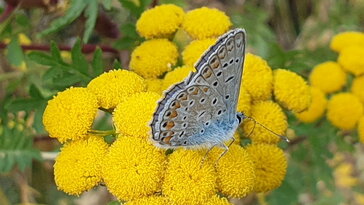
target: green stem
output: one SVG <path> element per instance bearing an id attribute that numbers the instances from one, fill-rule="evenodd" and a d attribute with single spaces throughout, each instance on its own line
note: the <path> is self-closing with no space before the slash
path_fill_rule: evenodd
<path id="1" fill-rule="evenodd" d="M 115 130 L 91 130 L 89 131 L 88 132 L 88 133 L 102 136 L 113 135 L 115 134 Z"/>

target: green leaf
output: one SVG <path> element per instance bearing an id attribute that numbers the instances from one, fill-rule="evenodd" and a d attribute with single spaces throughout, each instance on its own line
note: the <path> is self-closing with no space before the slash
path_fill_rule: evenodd
<path id="1" fill-rule="evenodd" d="M 151 4 L 152 0 L 141 0 L 137 1 L 125 0 L 119 0 L 123 7 L 129 10 L 135 17 L 139 18 L 139 17 L 144 10 Z"/>
<path id="2" fill-rule="evenodd" d="M 113 69 L 121 69 L 122 67 L 121 63 L 117 60 L 115 59 L 113 63 Z"/>
<path id="3" fill-rule="evenodd" d="M 11 65 L 16 66 L 20 66 L 24 61 L 24 55 L 21 46 L 20 46 L 18 41 L 18 37 L 13 37 L 9 44 L 8 43 L 7 49 L 8 53 L 7 54 L 7 58 Z"/>
<path id="4" fill-rule="evenodd" d="M 99 75 L 104 71 L 104 67 L 102 59 L 102 50 L 99 48 L 97 48 L 94 53 L 93 59 L 92 61 L 92 65 L 94 76 L 98 76 Z"/>
<path id="5" fill-rule="evenodd" d="M 56 62 L 64 63 L 62 58 L 61 55 L 61 54 L 56 42 L 52 41 L 51 43 L 50 50 L 52 56 L 54 60 L 58 61 Z"/>
<path id="6" fill-rule="evenodd" d="M 122 25 L 120 29 L 125 36 L 132 37 L 139 36 L 139 34 L 137 33 L 135 24 L 130 23 L 126 23 Z"/>
<path id="7" fill-rule="evenodd" d="M 35 99 L 44 99 L 44 98 L 37 86 L 33 84 L 30 85 L 29 94 L 30 96 Z"/>
<path id="8" fill-rule="evenodd" d="M 82 45 L 80 40 L 78 39 L 73 47 L 71 51 L 72 60 L 73 68 L 86 75 L 88 74 L 88 63 L 84 56 L 82 52 Z"/>
<path id="9" fill-rule="evenodd" d="M 57 61 L 55 61 L 52 57 L 47 54 L 43 52 L 34 51 L 30 53 L 29 52 L 28 57 L 29 59 L 41 65 L 45 65 L 52 66 L 57 65 Z"/>
<path id="10" fill-rule="evenodd" d="M 110 202 L 106 205 L 120 205 L 122 204 L 118 201 L 113 201 L 111 202 Z"/>
<path id="11" fill-rule="evenodd" d="M 96 0 L 90 0 L 85 10 L 84 14 L 86 18 L 85 27 L 85 31 L 83 37 L 83 42 L 86 43 L 87 43 L 90 37 L 95 26 L 96 21 L 98 14 L 98 1 Z"/>
<path id="12" fill-rule="evenodd" d="M 19 98 L 9 102 L 9 103 L 5 105 L 5 109 L 11 112 L 26 111 L 32 111 L 38 108 L 47 101 L 43 99 L 37 99 L 31 98 L 29 99 Z"/>
<path id="13" fill-rule="evenodd" d="M 112 5 L 112 0 L 104 0 L 101 2 L 103 6 L 106 10 L 110 10 Z"/>

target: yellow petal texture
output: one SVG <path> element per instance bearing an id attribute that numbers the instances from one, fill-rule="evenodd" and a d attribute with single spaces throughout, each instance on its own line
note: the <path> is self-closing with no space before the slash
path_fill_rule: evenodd
<path id="1" fill-rule="evenodd" d="M 312 95 L 311 102 L 311 103 L 308 109 L 304 111 L 299 113 L 295 113 L 295 115 L 301 122 L 310 123 L 315 121 L 322 117 L 326 109 L 327 105 L 327 100 L 325 94 L 319 89 L 314 87 L 310 87 L 311 97 Z"/>
<path id="2" fill-rule="evenodd" d="M 360 101 L 358 97 L 350 93 L 340 93 L 331 97 L 331 98 L 328 103 L 327 112 L 327 119 L 335 126 L 343 130 L 349 130 L 354 129 L 359 119 L 363 114 L 363 105 Z"/>
<path id="3" fill-rule="evenodd" d="M 364 60 L 364 47 L 356 46 L 351 46 L 343 49 L 339 54 L 338 61 L 339 63 L 343 68 L 345 70 L 352 73 L 357 76 L 363 74 L 364 74 L 364 63 L 363 58 Z"/>
<path id="4" fill-rule="evenodd" d="M 90 189 L 97 185 L 101 180 L 102 161 L 107 151 L 108 145 L 104 141 L 102 137 L 96 136 L 91 135 L 84 139 L 77 140 L 66 143 L 61 149 L 60 153 L 57 157 L 55 161 L 54 168 L 55 182 L 58 189 L 72 195 L 80 195 L 81 193 Z"/>
<path id="5" fill-rule="evenodd" d="M 157 106 L 157 103 L 161 97 L 159 94 L 152 92 L 142 92 L 134 95 L 130 97 L 122 103 L 117 106 L 113 113 L 113 119 L 117 132 L 132 136 L 143 137 L 148 137 L 151 130 L 149 123 L 152 119 L 152 118 Z"/>
<path id="6" fill-rule="evenodd" d="M 104 181 L 109 191 L 120 200 L 133 200 L 151 195 L 160 190 L 164 171 L 166 158 L 164 152 L 154 146 L 145 139 L 133 137 L 127 137 L 119 135 L 118 139 L 111 145 L 108 152 L 104 158 L 102 173 Z"/>
<path id="7" fill-rule="evenodd" d="M 127 202 L 122 205 L 163 205 L 170 204 L 170 202 L 168 198 L 161 196 L 152 196 L 148 197 L 145 197 L 130 201 Z"/>
<path id="8" fill-rule="evenodd" d="M 185 17 L 182 27 L 193 39 L 215 38 L 223 34 L 228 31 L 232 24 L 229 17 L 223 12 L 217 9 L 212 8 L 202 7 L 188 12 Z"/>
<path id="9" fill-rule="evenodd" d="M 247 53 L 245 57 L 244 70 L 243 75 L 243 79 L 242 84 L 251 96 L 252 101 L 267 100 L 271 98 L 272 94 L 273 77 L 271 69 L 265 60 L 258 56 L 248 53 Z"/>
<path id="10" fill-rule="evenodd" d="M 252 105 L 251 110 L 251 117 L 269 129 L 280 135 L 284 135 L 288 127 L 287 118 L 283 111 L 279 105 L 271 101 L 261 101 Z M 259 125 L 254 123 L 255 122 L 251 120 L 248 119 L 244 120 L 243 125 L 245 135 L 249 137 L 254 143 L 266 143 L 275 144 L 279 142 L 280 138 L 270 132 L 270 131 Z"/>
<path id="11" fill-rule="evenodd" d="M 227 198 L 218 196 L 219 195 L 215 195 L 213 196 L 205 203 L 203 204 L 206 205 L 233 205 L 233 204 L 229 202 Z"/>
<path id="12" fill-rule="evenodd" d="M 160 76 L 166 72 L 171 70 L 171 67 L 176 64 L 179 53 L 178 54 L 177 46 L 172 42 L 165 39 L 153 39 L 144 42 L 136 48 L 133 51 L 131 55 L 131 60 L 129 65 L 131 70 L 135 71 L 138 74 L 145 78 L 156 78 Z"/>
<path id="13" fill-rule="evenodd" d="M 145 81 L 147 85 L 147 91 L 152 92 L 159 93 L 157 94 L 162 94 L 162 83 L 163 83 L 162 79 L 155 79 L 149 78 L 151 79 L 146 79 Z"/>
<path id="14" fill-rule="evenodd" d="M 229 148 L 228 152 L 218 160 L 218 159 L 225 150 L 223 149 L 216 149 L 212 150 L 209 154 L 214 162 L 218 161 L 216 168 L 218 177 L 217 181 L 219 192 L 229 197 L 239 198 L 243 198 L 253 190 L 254 185 L 256 177 L 255 174 L 255 168 L 252 159 L 244 148 L 236 144 L 232 144 Z"/>
<path id="15" fill-rule="evenodd" d="M 202 166 L 201 165 L 205 152 L 199 152 L 194 150 L 178 149 L 169 155 L 169 160 L 162 189 L 162 193 L 172 200 L 176 204 L 202 204 L 212 197 L 216 192 L 216 173 L 212 164 L 211 161 L 205 160 Z"/>
<path id="16" fill-rule="evenodd" d="M 76 88 L 72 87 L 62 92 L 59 92 L 53 99 L 49 100 L 46 108 L 43 115 L 43 123 L 46 129 L 49 133 L 50 137 L 58 139 L 62 144 L 68 140 L 72 140 L 79 139 L 86 137 L 88 132 L 91 128 L 98 109 L 97 97 L 86 88 Z"/>
<path id="17" fill-rule="evenodd" d="M 144 37 L 148 39 L 153 38 L 167 38 L 175 32 L 176 32 L 182 23 L 185 15 L 183 9 L 175 5 L 171 4 L 164 4 L 147 10 L 143 12 L 141 16 L 138 20 L 136 24 L 136 28 L 139 34 Z"/>
<path id="18" fill-rule="evenodd" d="M 311 85 L 320 89 L 324 92 L 326 93 L 330 93 L 335 92 L 341 90 L 346 83 L 347 79 L 347 75 L 338 63 L 330 61 L 328 61 L 315 66 L 310 74 L 309 79 Z"/>
<path id="19" fill-rule="evenodd" d="M 247 91 L 243 85 L 240 89 L 239 98 L 238 97 L 237 111 L 242 112 L 246 115 L 249 116 L 251 115 L 250 108 L 251 110 L 251 97 L 249 93 Z"/>
<path id="20" fill-rule="evenodd" d="M 112 70 L 108 72 L 102 74 L 91 81 L 90 82 L 87 87 L 90 91 L 96 95 L 101 108 L 112 109 L 122 102 L 127 98 L 136 93 L 146 91 L 146 84 L 144 79 L 135 73 L 127 70 L 120 69 L 118 70 Z"/>
<path id="21" fill-rule="evenodd" d="M 190 66 L 194 66 L 200 58 L 207 50 L 209 47 L 213 45 L 216 41 L 216 39 L 214 38 L 206 38 L 208 39 L 196 40 L 192 41 L 189 45 L 186 46 L 182 54 L 184 64 Z"/>
<path id="22" fill-rule="evenodd" d="M 356 45 L 364 47 L 364 33 L 360 32 L 350 31 L 346 32 L 343 32 L 338 34 L 333 37 L 330 44 L 330 48 L 335 51 L 338 52 L 342 51 L 345 48 Z"/>
<path id="23" fill-rule="evenodd" d="M 274 71 L 274 94 L 275 98 L 279 103 L 283 107 L 289 110 L 296 112 L 301 112 L 307 109 L 311 102 L 311 96 L 309 87 L 306 82 L 302 77 L 291 71 L 282 69 L 278 69 Z"/>
<path id="24" fill-rule="evenodd" d="M 251 157 L 254 163 L 255 167 L 256 178 L 255 182 L 254 191 L 257 192 L 267 192 L 272 190 L 280 186 L 286 174 L 287 164 L 287 160 L 284 153 L 281 149 L 274 145 L 264 144 L 253 144 L 247 147 L 247 151 Z"/>
<path id="25" fill-rule="evenodd" d="M 184 66 L 176 68 L 174 70 L 167 73 L 163 79 L 162 90 L 165 91 L 170 87 L 175 84 L 183 81 L 190 73 L 195 71 L 195 68 L 191 66 Z"/>
<path id="26" fill-rule="evenodd" d="M 351 92 L 359 98 L 362 103 L 364 103 L 364 76 L 359 76 L 361 77 L 357 77 L 353 80 L 351 88 Z"/>
<path id="27" fill-rule="evenodd" d="M 359 141 L 364 144 L 364 116 L 362 116 L 359 120 L 358 127 Z"/>

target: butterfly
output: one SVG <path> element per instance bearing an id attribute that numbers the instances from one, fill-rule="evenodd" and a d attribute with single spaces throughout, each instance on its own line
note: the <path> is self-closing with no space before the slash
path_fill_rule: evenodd
<path id="1" fill-rule="evenodd" d="M 242 81 L 243 67 L 245 54 L 246 36 L 245 30 L 240 28 L 231 30 L 219 37 L 215 44 L 208 49 L 200 58 L 195 65 L 197 71 L 191 73 L 183 82 L 176 84 L 166 91 L 163 99 L 159 102 L 150 125 L 152 130 L 152 140 L 156 146 L 163 148 L 176 148 L 180 147 L 193 148 L 200 147 L 207 148 L 211 148 L 215 146 L 222 146 L 227 148 L 224 142 L 230 139 L 234 139 L 233 135 L 239 125 L 246 117 L 243 113 L 237 112 L 237 108 L 240 86 Z"/>

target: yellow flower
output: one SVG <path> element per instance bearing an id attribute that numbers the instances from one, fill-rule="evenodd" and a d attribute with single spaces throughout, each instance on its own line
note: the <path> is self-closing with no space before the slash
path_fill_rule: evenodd
<path id="1" fill-rule="evenodd" d="M 359 119 L 358 126 L 358 131 L 359 137 L 359 141 L 364 144 L 364 116 L 363 116 Z"/>
<path id="2" fill-rule="evenodd" d="M 319 89 L 315 87 L 310 87 L 310 90 L 312 98 L 311 103 L 308 109 L 305 111 L 299 113 L 295 113 L 295 115 L 301 122 L 310 123 L 315 121 L 322 117 L 325 111 L 327 104 L 327 100 L 325 94 Z"/>
<path id="3" fill-rule="evenodd" d="M 58 189 L 72 195 L 80 195 L 81 193 L 90 189 L 97 185 L 101 180 L 102 161 L 107 151 L 108 146 L 106 142 L 104 142 L 103 138 L 98 136 L 89 135 L 88 138 L 73 141 L 66 143 L 64 147 L 62 147 L 60 153 L 55 160 L 54 169 L 55 181 Z"/>
<path id="4" fill-rule="evenodd" d="M 356 46 L 351 46 L 343 49 L 340 53 L 338 59 L 339 65 L 340 63 L 343 68 L 343 69 L 347 71 L 352 73 L 357 76 L 363 74 L 364 74 L 364 60 L 363 62 L 364 56 L 364 47 Z"/>
<path id="5" fill-rule="evenodd" d="M 229 17 L 223 12 L 217 9 L 212 8 L 202 7 L 188 12 L 185 17 L 182 27 L 192 38 L 197 39 L 201 39 L 217 37 L 228 31 L 232 24 Z"/>
<path id="6" fill-rule="evenodd" d="M 350 130 L 354 128 L 359 119 L 363 114 L 363 105 L 360 101 L 359 98 L 354 95 L 350 93 L 340 93 L 331 97 L 331 98 L 328 103 L 327 113 L 327 117 L 330 122 L 335 126 L 343 130 Z"/>
<path id="7" fill-rule="evenodd" d="M 146 80 L 147 87 L 147 91 L 152 92 L 159 93 L 157 94 L 162 94 L 162 86 L 163 80 L 161 79 L 146 79 L 145 82 Z"/>
<path id="8" fill-rule="evenodd" d="M 203 204 L 206 205 L 231 205 L 233 204 L 229 202 L 227 198 L 218 196 L 219 195 L 215 195 L 213 196 L 205 203 Z"/>
<path id="9" fill-rule="evenodd" d="M 338 34 L 333 37 L 330 44 L 330 48 L 335 51 L 337 52 L 341 52 L 344 49 L 350 46 L 358 45 L 364 47 L 364 33 L 360 32 L 350 31 L 346 32 L 343 32 Z"/>
<path id="10" fill-rule="evenodd" d="M 146 84 L 143 78 L 142 78 L 135 73 L 130 71 L 119 69 L 121 70 L 111 70 L 102 74 L 89 82 L 87 88 L 97 96 L 99 104 L 102 108 L 109 109 L 114 109 L 117 105 L 121 103 L 127 98 L 136 93 L 146 91 Z"/>
<path id="11" fill-rule="evenodd" d="M 127 99 L 122 103 L 117 106 L 113 113 L 113 119 L 117 132 L 119 132 L 127 135 L 143 137 L 148 137 L 151 131 L 150 127 L 148 123 L 152 120 L 153 114 L 156 111 L 157 103 L 161 96 L 159 94 L 152 92 L 143 92 L 134 95 Z"/>
<path id="12" fill-rule="evenodd" d="M 120 200 L 132 200 L 151 195 L 160 190 L 165 167 L 165 153 L 144 139 L 119 135 L 118 139 L 111 145 L 108 152 L 104 157 L 104 162 L 102 170 L 103 179 L 109 191 Z"/>
<path id="13" fill-rule="evenodd" d="M 254 184 L 256 178 L 255 173 L 255 168 L 253 162 L 245 149 L 238 145 L 232 144 L 229 148 L 228 152 L 218 160 L 218 159 L 224 151 L 224 149 L 216 149 L 212 150 L 209 154 L 211 157 L 213 162 L 218 162 L 216 167 L 217 173 L 218 178 L 217 179 L 218 188 L 221 193 L 229 197 L 242 198 L 249 194 L 253 190 Z"/>
<path id="14" fill-rule="evenodd" d="M 249 93 L 247 91 L 244 86 L 241 86 L 239 95 L 237 109 L 239 112 L 243 112 L 245 115 L 250 116 L 251 114 L 250 110 L 251 108 L 251 97 Z"/>
<path id="15" fill-rule="evenodd" d="M 144 11 L 141 16 L 138 20 L 136 24 L 136 28 L 140 35 L 148 39 L 153 38 L 167 38 L 175 32 L 176 32 L 182 23 L 185 15 L 183 9 L 175 5 L 171 4 L 165 4 L 163 5 L 157 6 L 151 9 Z"/>
<path id="16" fill-rule="evenodd" d="M 337 167 L 335 169 L 333 174 L 335 179 L 335 182 L 336 186 L 343 188 L 349 188 L 355 186 L 357 183 L 358 185 L 358 178 L 352 176 L 354 171 L 354 168 L 352 164 L 345 162 L 343 163 L 342 163 Z"/>
<path id="17" fill-rule="evenodd" d="M 164 91 L 168 89 L 171 86 L 175 84 L 183 81 L 190 73 L 195 71 L 195 68 L 190 66 L 184 66 L 176 68 L 174 70 L 167 73 L 164 78 L 162 85 L 162 90 Z"/>
<path id="18" fill-rule="evenodd" d="M 161 196 L 148 196 L 150 197 L 145 197 L 130 201 L 122 205 L 163 205 L 170 204 L 170 202 L 168 198 Z"/>
<path id="19" fill-rule="evenodd" d="M 50 137 L 58 139 L 62 144 L 68 140 L 72 140 L 79 139 L 86 137 L 88 132 L 91 128 L 98 109 L 98 105 L 96 96 L 94 95 L 85 88 L 74 88 L 72 87 L 62 92 L 59 92 L 53 99 L 48 101 L 48 104 L 44 112 L 43 117 L 43 123 L 46 129 L 49 133 Z"/>
<path id="20" fill-rule="evenodd" d="M 192 41 L 189 45 L 186 46 L 182 54 L 184 64 L 190 66 L 194 66 L 200 58 L 205 51 L 216 42 L 216 39 L 214 38 L 206 38 L 208 39 L 196 40 Z"/>
<path id="21" fill-rule="evenodd" d="M 355 203 L 355 204 L 360 205 L 364 205 L 364 194 L 356 192 L 355 194 L 354 192 L 354 198 L 353 196 Z"/>
<path id="22" fill-rule="evenodd" d="M 258 56 L 248 53 L 247 52 L 245 59 L 242 86 L 244 86 L 250 95 L 251 95 L 252 101 L 267 100 L 271 98 L 272 93 L 273 77 L 271 69 L 265 60 Z"/>
<path id="23" fill-rule="evenodd" d="M 175 204 L 202 204 L 210 198 L 216 193 L 216 173 L 214 170 L 213 164 L 206 159 L 201 167 L 201 164 L 205 154 L 204 152 L 199 152 L 194 150 L 178 149 L 169 156 L 169 160 L 162 189 L 162 193 L 171 199 Z"/>
<path id="24" fill-rule="evenodd" d="M 253 160 L 255 167 L 256 178 L 254 188 L 254 192 L 267 192 L 272 190 L 280 186 L 286 174 L 287 164 L 287 160 L 284 153 L 281 149 L 274 145 L 264 144 L 253 144 L 247 147 L 247 151 Z"/>
<path id="25" fill-rule="evenodd" d="M 145 78 L 156 78 L 161 75 L 168 71 L 170 71 L 172 66 L 176 64 L 178 56 L 178 52 L 177 47 L 173 42 L 171 42 L 166 39 L 153 39 L 144 42 L 136 48 L 133 51 L 131 55 L 130 69 L 134 71 L 140 75 Z"/>
<path id="26" fill-rule="evenodd" d="M 310 74 L 309 79 L 311 85 L 320 89 L 324 92 L 326 93 L 330 93 L 341 90 L 346 83 L 347 79 L 347 74 L 342 70 L 341 66 L 337 63 L 335 62 L 329 61 L 315 66 Z"/>
<path id="27" fill-rule="evenodd" d="M 301 112 L 307 109 L 311 102 L 311 98 L 310 91 L 309 87 L 304 79 L 300 76 L 293 72 L 286 70 L 282 69 L 278 69 L 274 71 L 274 95 L 276 100 L 284 107 L 295 112 Z"/>
<path id="28" fill-rule="evenodd" d="M 351 92 L 359 98 L 362 103 L 364 103 L 364 76 L 359 76 L 361 77 L 357 77 L 353 80 L 351 88 Z"/>
<path id="29" fill-rule="evenodd" d="M 287 118 L 283 111 L 279 105 L 271 101 L 261 101 L 252 105 L 251 110 L 251 117 L 271 130 L 280 135 L 284 135 L 287 129 L 288 125 Z M 255 143 L 264 143 L 275 144 L 279 142 L 280 138 L 269 131 L 260 125 L 256 124 L 252 120 L 246 119 L 243 123 L 244 132 L 246 136 L 247 136 Z"/>

